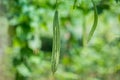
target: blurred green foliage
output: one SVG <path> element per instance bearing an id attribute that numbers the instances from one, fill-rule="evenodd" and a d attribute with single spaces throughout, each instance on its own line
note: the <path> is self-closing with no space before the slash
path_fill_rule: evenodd
<path id="1" fill-rule="evenodd" d="M 73 11 L 73 7 L 74 1 L 72 0 L 59 0 L 58 5 L 59 3 L 58 8 L 59 12 L 61 33 L 61 56 L 60 63 L 58 69 L 58 70 L 55 75 L 56 80 L 119 80 L 120 78 L 120 60 L 119 56 L 120 52 L 120 2 L 117 0 L 94 0 L 97 7 L 99 20 L 98 21 L 98 26 L 92 39 L 87 45 L 87 47 L 84 47 L 82 41 L 83 43 L 83 38 L 84 28 L 86 29 L 84 34 L 88 34 L 93 23 L 93 6 L 91 2 L 91 0 L 77 0 L 76 7 Z M 11 0 L 7 1 L 5 0 L 7 4 L 8 13 L 6 13 L 9 21 L 10 26 L 9 27 L 9 34 L 11 38 L 10 53 L 11 53 L 13 62 L 12 62 L 15 75 L 15 80 L 53 80 L 53 76 L 51 74 L 51 61 L 52 39 L 52 33 L 53 17 L 55 10 L 55 0 Z"/>

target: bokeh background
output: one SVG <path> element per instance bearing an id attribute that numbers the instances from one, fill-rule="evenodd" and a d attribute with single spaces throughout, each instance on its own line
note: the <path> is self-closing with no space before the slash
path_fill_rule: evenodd
<path id="1" fill-rule="evenodd" d="M 76 7 L 77 8 L 73 9 L 74 0 L 58 0 L 58 7 L 60 23 L 61 37 L 61 48 L 60 63 L 57 71 L 55 75 L 54 74 L 54 79 L 51 73 L 51 60 L 52 42 L 53 30 L 52 32 L 53 24 L 53 18 L 55 10 L 55 0 L 0 0 L 0 80 L 113 80 L 120 80 L 120 4 L 119 0 L 94 0 L 97 7 L 98 15 L 98 24 L 95 32 L 92 38 L 89 43 L 85 46 L 84 44 L 84 40 L 88 35 L 93 23 L 94 19 L 94 14 L 93 5 L 91 0 L 80 0 L 76 3 Z"/>

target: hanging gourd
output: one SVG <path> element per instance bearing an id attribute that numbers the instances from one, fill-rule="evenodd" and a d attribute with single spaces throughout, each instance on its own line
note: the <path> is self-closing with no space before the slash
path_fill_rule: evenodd
<path id="1" fill-rule="evenodd" d="M 91 38 L 93 35 L 97 26 L 98 21 L 98 17 L 97 10 L 96 6 L 93 0 L 91 0 L 93 4 L 94 8 L 94 22 L 92 27 L 88 36 L 88 43 L 91 39 Z"/>
<path id="2" fill-rule="evenodd" d="M 53 24 L 53 41 L 52 54 L 52 64 L 51 69 L 52 67 L 52 73 L 54 74 L 56 72 L 59 61 L 60 51 L 60 32 L 59 23 L 58 12 L 57 7 L 54 15 Z M 57 0 L 56 2 L 56 8 L 57 6 Z"/>

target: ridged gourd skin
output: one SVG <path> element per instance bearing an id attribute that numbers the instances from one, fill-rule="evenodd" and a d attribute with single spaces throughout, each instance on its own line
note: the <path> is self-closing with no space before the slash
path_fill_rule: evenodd
<path id="1" fill-rule="evenodd" d="M 54 15 L 53 24 L 53 40 L 52 53 L 52 61 L 51 59 L 52 63 L 52 67 L 51 65 L 52 73 L 54 74 L 56 72 L 59 61 L 60 51 L 60 33 L 59 22 L 58 15 L 58 11 L 56 10 Z"/>

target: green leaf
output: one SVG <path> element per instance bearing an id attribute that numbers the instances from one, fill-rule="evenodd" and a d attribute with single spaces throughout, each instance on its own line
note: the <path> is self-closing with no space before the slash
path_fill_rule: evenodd
<path id="1" fill-rule="evenodd" d="M 94 22 L 92 27 L 88 36 L 88 43 L 91 39 L 91 38 L 93 35 L 97 26 L 98 20 L 98 16 L 96 6 L 93 0 L 91 0 L 93 4 L 94 8 Z"/>
<path id="2" fill-rule="evenodd" d="M 29 69 L 23 64 L 21 64 L 17 66 L 17 70 L 22 76 L 27 77 L 31 75 L 31 73 Z"/>

